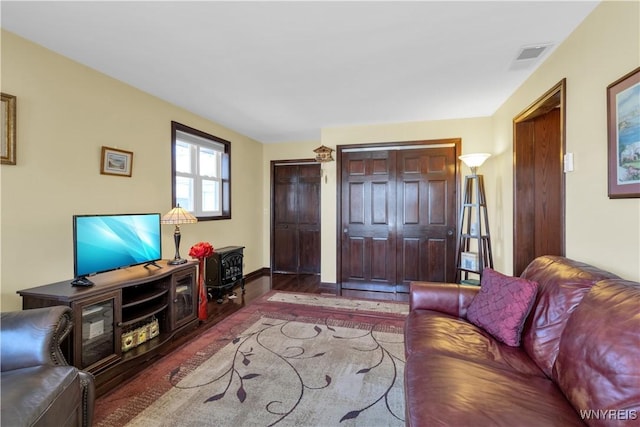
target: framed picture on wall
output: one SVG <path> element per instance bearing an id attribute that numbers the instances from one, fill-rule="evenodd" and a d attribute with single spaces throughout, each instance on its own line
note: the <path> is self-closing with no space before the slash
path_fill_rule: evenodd
<path id="1" fill-rule="evenodd" d="M 101 163 L 101 167 L 100 174 L 132 177 L 133 152 L 102 146 Z"/>
<path id="2" fill-rule="evenodd" d="M 1 164 L 16 165 L 16 96 L 3 93 L 1 93 L 1 112 L 0 116 L 1 122 L 0 126 L 1 142 L 0 150 Z"/>
<path id="3" fill-rule="evenodd" d="M 607 114 L 608 136 L 608 198 L 640 198 L 640 66 L 634 70 L 611 84 L 607 88 Z"/>

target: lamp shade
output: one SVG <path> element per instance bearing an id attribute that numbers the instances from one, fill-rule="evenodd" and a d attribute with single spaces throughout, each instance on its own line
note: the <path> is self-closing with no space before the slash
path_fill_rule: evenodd
<path id="1" fill-rule="evenodd" d="M 492 154 L 486 153 L 473 153 L 459 156 L 459 159 L 463 161 L 468 167 L 472 168 L 476 168 L 482 165 Z"/>
<path id="2" fill-rule="evenodd" d="M 190 223 L 195 223 L 199 220 L 190 213 L 178 205 L 167 213 L 161 219 L 161 224 L 177 224 L 175 225 Z"/>

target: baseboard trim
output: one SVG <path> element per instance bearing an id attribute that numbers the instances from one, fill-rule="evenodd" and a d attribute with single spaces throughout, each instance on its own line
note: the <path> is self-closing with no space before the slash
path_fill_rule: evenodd
<path id="1" fill-rule="evenodd" d="M 264 276 L 269 276 L 271 271 L 269 267 L 264 267 L 247 274 L 244 277 L 246 283 Z"/>
<path id="2" fill-rule="evenodd" d="M 338 288 L 337 283 L 331 282 L 320 282 L 320 286 L 319 286 L 321 290 L 329 290 L 333 293 L 337 292 Z"/>
<path id="3" fill-rule="evenodd" d="M 270 276 L 271 274 L 271 269 L 268 267 L 264 267 L 256 270 L 252 272 L 247 274 L 244 276 L 245 282 L 249 282 L 257 279 L 261 277 Z M 331 292 L 337 292 L 338 288 L 338 284 L 334 282 L 320 282 L 319 288 L 323 290 L 327 290 Z"/>
<path id="4" fill-rule="evenodd" d="M 359 291 L 368 292 L 374 292 L 397 293 L 409 293 L 409 286 L 404 284 L 391 285 L 385 284 L 358 283 L 357 283 L 348 283 L 340 285 L 341 290 Z"/>

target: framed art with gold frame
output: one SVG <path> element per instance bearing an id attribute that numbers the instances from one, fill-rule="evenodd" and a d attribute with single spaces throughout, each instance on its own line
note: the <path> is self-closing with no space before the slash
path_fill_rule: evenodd
<path id="1" fill-rule="evenodd" d="M 1 160 L 1 164 L 16 165 L 16 96 L 3 93 L 1 93 L 1 142 L 0 150 Z"/>
<path id="2" fill-rule="evenodd" d="M 101 154 L 101 168 L 100 173 L 106 175 L 113 175 L 131 177 L 132 175 L 133 152 L 107 147 L 103 146 Z"/>

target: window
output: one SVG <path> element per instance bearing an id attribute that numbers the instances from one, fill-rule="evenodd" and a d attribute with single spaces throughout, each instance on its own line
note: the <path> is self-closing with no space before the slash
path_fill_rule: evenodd
<path id="1" fill-rule="evenodd" d="M 172 176 L 173 180 L 172 195 L 172 206 L 179 205 L 193 214 L 200 220 L 227 219 L 231 218 L 230 201 L 230 142 L 194 129 L 176 122 L 172 122 Z"/>

